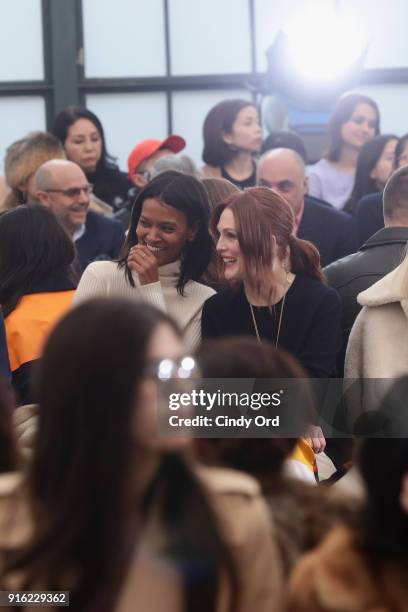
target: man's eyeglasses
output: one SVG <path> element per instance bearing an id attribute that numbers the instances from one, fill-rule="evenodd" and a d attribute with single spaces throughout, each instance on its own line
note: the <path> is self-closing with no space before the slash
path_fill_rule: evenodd
<path id="1" fill-rule="evenodd" d="M 46 189 L 43 191 L 50 192 L 61 193 L 67 197 L 72 198 L 76 198 L 80 196 L 82 191 L 85 195 L 90 195 L 93 191 L 93 184 L 88 184 L 84 187 L 76 187 L 65 189 Z"/>

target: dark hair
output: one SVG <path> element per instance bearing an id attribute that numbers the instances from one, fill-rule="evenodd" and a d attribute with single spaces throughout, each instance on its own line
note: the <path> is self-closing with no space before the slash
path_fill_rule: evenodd
<path id="1" fill-rule="evenodd" d="M 23 295 L 28 293 L 38 285 L 57 275 L 63 275 L 74 282 L 75 277 L 72 266 L 75 256 L 75 248 L 71 239 L 58 222 L 54 214 L 46 208 L 40 205 L 24 205 L 6 212 L 0 216 L 0 303 L 3 307 L 4 316 L 7 317 L 14 309 Z"/>
<path id="2" fill-rule="evenodd" d="M 387 135 L 378 135 L 366 142 L 361 149 L 358 156 L 355 178 L 352 192 L 344 207 L 345 211 L 353 214 L 359 201 L 363 196 L 379 191 L 377 183 L 370 175 L 380 158 L 386 146 L 390 140 L 398 140 L 397 136 L 389 134 Z"/>
<path id="3" fill-rule="evenodd" d="M 328 130 L 329 143 L 328 152 L 326 156 L 329 161 L 338 161 L 340 155 L 343 142 L 341 132 L 343 124 L 347 122 L 351 117 L 357 105 L 362 104 L 368 104 L 374 109 L 377 115 L 377 121 L 374 135 L 378 135 L 380 131 L 380 114 L 376 102 L 369 97 L 358 93 L 347 93 L 339 98 L 329 121 Z"/>
<path id="4" fill-rule="evenodd" d="M 249 101 L 237 99 L 231 100 L 224 100 L 210 110 L 205 119 L 203 127 L 203 131 L 204 147 L 202 157 L 206 164 L 217 167 L 225 165 L 235 157 L 236 151 L 223 139 L 223 132 L 230 133 L 233 125 L 239 112 L 244 108 L 251 106 L 256 108 L 255 104 Z"/>
<path id="5" fill-rule="evenodd" d="M 281 378 L 304 378 L 305 374 L 301 367 L 291 355 L 282 349 L 277 350 L 268 340 L 259 344 L 255 338 L 245 337 L 232 337 L 221 339 L 204 341 L 195 354 L 204 378 L 212 378 L 239 379 L 244 378 L 265 379 L 259 380 L 260 384 L 266 379 Z M 197 440 L 196 444 L 200 457 L 208 463 L 222 465 L 248 472 L 261 482 L 264 493 L 271 490 L 280 476 L 284 461 L 296 445 L 296 437 L 291 439 L 278 437 L 258 439 L 252 439 L 243 437 L 233 438 L 216 438 Z"/>
<path id="6" fill-rule="evenodd" d="M 383 194 L 383 206 L 384 216 L 390 219 L 396 216 L 401 216 L 407 217 L 408 211 L 408 166 L 403 166 L 395 171 L 387 181 Z"/>
<path id="7" fill-rule="evenodd" d="M 262 143 L 261 154 L 262 155 L 268 151 L 279 148 L 291 149 L 298 153 L 306 164 L 307 158 L 306 149 L 302 138 L 294 132 L 288 131 L 275 131 L 270 133 Z"/>
<path id="8" fill-rule="evenodd" d="M 101 152 L 101 156 L 97 164 L 96 170 L 111 169 L 118 169 L 115 158 L 108 154 L 106 144 L 105 136 L 102 124 L 98 117 L 92 112 L 84 107 L 76 106 L 68 106 L 59 113 L 56 118 L 51 132 L 57 137 L 64 146 L 66 141 L 69 129 L 74 123 L 80 119 L 84 119 L 89 120 L 93 124 L 100 134 L 102 147 Z"/>
<path id="9" fill-rule="evenodd" d="M 131 286 L 135 286 L 131 271 L 127 264 L 127 258 L 130 250 L 137 242 L 136 230 L 145 199 L 153 198 L 184 213 L 189 227 L 197 225 L 198 230 L 194 239 L 186 244 L 180 256 L 181 262 L 180 274 L 177 284 L 177 289 L 182 296 L 185 286 L 189 280 L 199 281 L 209 264 L 211 256 L 211 240 L 208 230 L 209 208 L 208 196 L 202 184 L 197 178 L 174 171 L 168 171 L 160 174 L 153 179 L 140 191 L 133 206 L 129 229 L 118 266 L 124 268 L 127 280 Z"/>
<path id="10" fill-rule="evenodd" d="M 362 518 L 362 546 L 367 553 L 382 560 L 387 559 L 398 560 L 408 564 L 408 514 L 401 506 L 400 499 L 402 480 L 408 473 L 408 438 L 378 439 L 365 439 L 360 450 L 359 466 L 365 484 L 366 494 L 366 500 L 364 514 Z M 405 393 L 407 390 L 407 381 L 405 380 Z"/>
<path id="11" fill-rule="evenodd" d="M 44 587 L 60 586 L 71 575 L 70 604 L 74 610 L 102 612 L 113 609 L 128 568 L 137 551 L 138 538 L 153 509 L 168 538 L 169 549 L 161 550 L 162 554 L 190 559 L 192 555 L 211 566 L 204 580 L 208 589 L 203 589 L 202 580 L 188 580 L 185 589 L 186 611 L 215 609 L 221 569 L 228 571 L 229 557 L 218 534 L 210 507 L 202 488 L 181 455 L 170 453 L 161 457 L 156 474 L 150 484 L 145 482 L 145 460 L 157 453 L 135 435 L 135 414 L 141 382 L 146 374 L 148 345 L 159 324 L 169 325 L 178 334 L 177 328 L 169 317 L 148 304 L 136 304 L 126 300 L 95 299 L 80 305 L 63 318 L 49 337 L 37 375 L 36 387 L 39 400 L 39 426 L 35 442 L 35 451 L 28 475 L 28 490 L 33 520 L 34 532 L 28 545 L 9 556 L 8 571 L 24 571 L 26 588 L 40 584 Z"/>
<path id="12" fill-rule="evenodd" d="M 408 140 L 408 133 L 400 137 L 397 144 L 395 152 L 395 167 L 398 168 L 399 166 L 400 158 L 402 154 L 406 144 Z"/>
<path id="13" fill-rule="evenodd" d="M 272 263 L 275 255 L 284 260 L 289 246 L 290 254 L 291 271 L 295 274 L 299 273 L 324 282 L 324 278 L 321 270 L 319 253 L 314 245 L 293 235 L 294 225 L 294 217 L 292 209 L 283 197 L 266 187 L 255 187 L 246 189 L 243 193 L 228 198 L 213 211 L 210 221 L 210 231 L 215 241 L 218 239 L 217 225 L 223 211 L 228 207 L 233 213 L 237 230 L 238 243 L 242 254 L 247 278 L 253 279 L 258 289 L 262 286 L 265 274 L 265 262 Z M 276 239 L 278 253 L 274 254 L 272 236 Z"/>

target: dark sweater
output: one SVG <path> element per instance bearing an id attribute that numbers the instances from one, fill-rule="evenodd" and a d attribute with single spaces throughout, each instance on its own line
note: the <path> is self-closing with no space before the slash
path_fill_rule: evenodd
<path id="1" fill-rule="evenodd" d="M 297 275 L 286 296 L 279 338 L 279 348 L 284 348 L 298 360 L 310 377 L 329 377 L 336 373 L 336 356 L 341 344 L 341 309 L 339 297 L 335 290 L 316 280 L 303 276 Z M 238 289 L 227 289 L 211 297 L 205 302 L 202 313 L 202 338 L 210 338 L 237 335 L 247 335 L 256 336 L 250 308 L 242 286 Z M 269 311 L 269 307 L 253 307 L 260 336 L 269 340 L 275 345 L 282 302 L 282 300 Z"/>

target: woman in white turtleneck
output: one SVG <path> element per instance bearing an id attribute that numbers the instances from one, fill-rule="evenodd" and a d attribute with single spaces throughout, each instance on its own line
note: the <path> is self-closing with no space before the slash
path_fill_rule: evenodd
<path id="1" fill-rule="evenodd" d="M 98 296 L 122 296 L 147 301 L 170 314 L 185 334 L 185 341 L 190 350 L 194 349 L 200 341 L 201 310 L 204 302 L 214 293 L 212 289 L 198 282 L 208 265 L 211 255 L 211 240 L 208 233 L 209 206 L 206 191 L 198 179 L 171 170 L 157 176 L 139 193 L 133 208 L 130 226 L 120 262 L 104 261 L 91 263 L 86 269 L 79 284 L 73 304 Z"/>

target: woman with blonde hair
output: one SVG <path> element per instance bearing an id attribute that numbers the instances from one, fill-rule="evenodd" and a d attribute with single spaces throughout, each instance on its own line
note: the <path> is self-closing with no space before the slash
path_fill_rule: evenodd
<path id="1" fill-rule="evenodd" d="M 14 142 L 8 147 L 5 158 L 5 176 L 7 184 L 10 190 L 3 201 L 0 206 L 0 210 L 7 210 L 25 203 L 32 203 L 36 202 L 35 173 L 42 164 L 52 159 L 64 159 L 65 157 L 62 146 L 54 136 L 48 133 L 39 131 L 30 133 L 23 138 Z"/>

